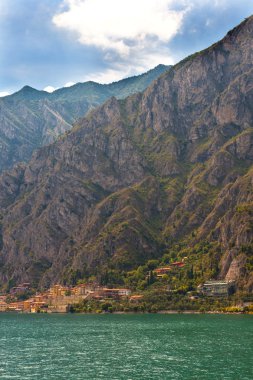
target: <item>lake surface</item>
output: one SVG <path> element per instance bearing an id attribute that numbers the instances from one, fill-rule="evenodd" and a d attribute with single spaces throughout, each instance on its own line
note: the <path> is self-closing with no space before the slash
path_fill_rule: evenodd
<path id="1" fill-rule="evenodd" d="M 141 379 L 178 379 L 253 380 L 253 316 L 241 315 L 70 315 L 46 315 L 34 314 L 20 315 L 0 313 L 0 379 L 43 379 L 47 380 L 66 379 L 70 380 L 87 379 L 115 379 L 120 380 Z"/>

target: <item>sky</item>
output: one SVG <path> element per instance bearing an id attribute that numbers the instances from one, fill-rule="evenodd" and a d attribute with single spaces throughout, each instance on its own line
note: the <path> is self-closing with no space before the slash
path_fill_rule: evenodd
<path id="1" fill-rule="evenodd" d="M 190 54 L 202 50 L 223 37 L 231 29 L 253 13 L 253 0 L 0 0 L 0 97 L 12 93 L 27 85 L 41 90 L 52 91 L 57 88 L 91 80 L 103 83 L 107 83 L 144 72 L 160 64 L 174 64 Z"/>

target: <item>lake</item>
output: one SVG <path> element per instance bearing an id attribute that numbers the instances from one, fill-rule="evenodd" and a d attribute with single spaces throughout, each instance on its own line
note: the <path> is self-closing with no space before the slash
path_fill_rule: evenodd
<path id="1" fill-rule="evenodd" d="M 10 314 L 0 313 L 0 379 L 43 379 L 47 380 L 66 379 L 70 380 L 87 379 L 115 379 L 119 380 L 142 379 L 178 379 L 253 380 L 253 315 L 186 315 L 180 314 L 163 315 L 159 314 L 129 315 L 79 315 L 67 314 L 63 315 L 51 314 Z"/>

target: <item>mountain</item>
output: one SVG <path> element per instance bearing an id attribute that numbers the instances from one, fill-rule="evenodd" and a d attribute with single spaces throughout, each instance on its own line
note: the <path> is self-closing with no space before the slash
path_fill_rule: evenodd
<path id="1" fill-rule="evenodd" d="M 120 99 L 136 92 L 142 91 L 155 79 L 161 74 L 168 70 L 170 66 L 158 65 L 157 67 L 141 75 L 132 77 L 106 85 L 99 84 L 94 82 L 78 83 L 70 87 L 57 90 L 50 94 L 45 91 L 39 91 L 31 87 L 26 86 L 12 95 L 0 98 L 0 172 L 8 168 L 12 168 L 15 163 L 29 160 L 34 150 L 42 146 L 55 141 L 57 137 L 72 128 L 72 124 L 80 117 L 85 115 L 89 111 L 102 103 L 112 96 L 114 96 Z"/>
<path id="2" fill-rule="evenodd" d="M 210 278 L 224 278 L 237 281 L 238 289 L 252 293 L 253 285 L 252 265 L 253 233 L 253 107 L 253 51 L 252 47 L 253 15 L 227 34 L 224 39 L 205 50 L 188 57 L 163 74 L 142 93 L 138 93 L 121 100 L 112 97 L 75 124 L 74 128 L 54 143 L 35 152 L 29 163 L 16 165 L 13 170 L 2 174 L 0 181 L 1 238 L 0 243 L 0 278 L 2 286 L 22 281 L 30 281 L 36 286 L 47 286 L 58 281 L 75 282 L 78 278 L 114 276 L 114 282 L 126 273 L 146 263 L 149 259 L 178 260 L 186 258 L 196 282 Z"/>

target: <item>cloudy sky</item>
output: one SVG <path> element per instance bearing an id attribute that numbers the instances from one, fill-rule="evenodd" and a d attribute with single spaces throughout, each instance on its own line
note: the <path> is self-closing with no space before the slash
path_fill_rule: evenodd
<path id="1" fill-rule="evenodd" d="M 0 0 L 0 96 L 16 91 L 25 85 L 48 90 L 90 80 L 106 83 L 132 75 L 144 72 L 160 63 L 167 64 L 174 64 L 186 56 L 207 47 L 221 38 L 233 27 L 253 13 L 253 0 L 248 0 Z"/>

